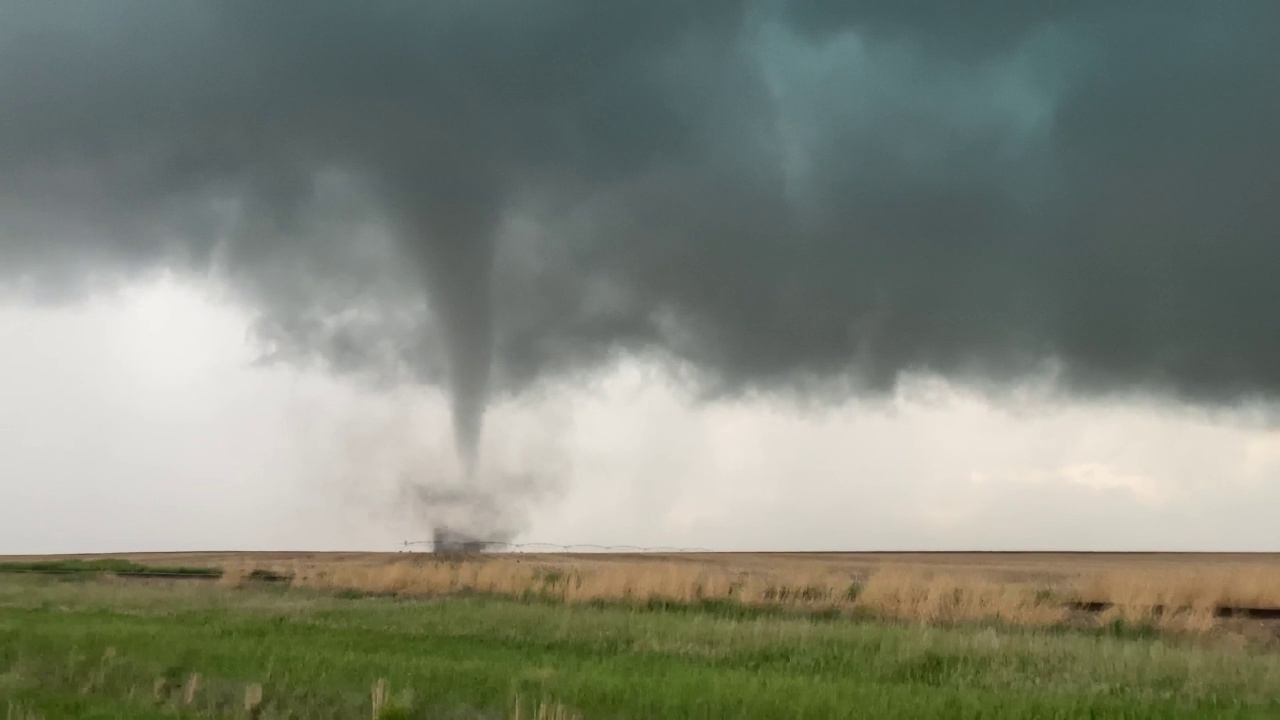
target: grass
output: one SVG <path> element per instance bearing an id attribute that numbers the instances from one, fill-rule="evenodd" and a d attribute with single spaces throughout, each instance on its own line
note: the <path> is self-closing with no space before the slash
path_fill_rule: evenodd
<path id="1" fill-rule="evenodd" d="M 95 573 L 165 575 L 181 575 L 205 577 L 219 577 L 222 573 L 221 569 L 210 567 L 167 566 L 155 566 L 143 565 L 127 559 L 113 558 L 100 558 L 91 560 L 67 559 L 36 561 L 22 561 L 0 562 L 0 573 L 33 573 L 56 574 Z"/>
<path id="2" fill-rule="evenodd" d="M 443 560 L 430 556 L 397 556 L 335 561 L 285 563 L 279 566 L 300 587 L 423 598 L 464 593 L 543 599 L 571 604 L 618 603 L 644 606 L 658 604 L 708 607 L 728 604 L 753 609 L 780 609 L 810 613 L 848 613 L 937 624 L 983 621 L 1041 627 L 1081 622 L 1081 604 L 1100 603 L 1113 605 L 1105 615 L 1086 615 L 1106 625 L 1118 619 L 1130 624 L 1148 623 L 1175 632 L 1210 633 L 1221 629 L 1216 612 L 1223 607 L 1280 608 L 1280 571 L 1261 565 L 1108 569 L 1067 575 L 1001 577 L 998 572 L 884 564 L 866 573 L 814 561 L 785 562 L 743 569 L 721 563 L 685 558 L 596 559 L 584 556 L 475 556 Z"/>
<path id="3" fill-rule="evenodd" d="M 488 595 L 415 600 L 392 596 L 337 597 L 333 592 L 283 586 L 91 581 L 71 583 L 55 576 L 0 576 L 0 715 L 31 720 L 38 718 L 490 718 L 971 718 L 1259 718 L 1280 716 L 1280 656 L 1265 647 L 1168 638 L 1160 634 L 1025 628 L 979 623 L 948 626 L 778 614 L 740 614 L 619 604 L 526 602 Z"/>
<path id="4" fill-rule="evenodd" d="M 582 559 L 572 565 L 554 564 L 535 559 L 484 556 L 457 560 L 415 559 L 386 562 L 353 562 L 295 566 L 291 573 L 295 586 L 401 596 L 436 596 L 468 593 L 528 599 L 534 598 L 569 604 L 618 603 L 639 606 L 735 607 L 749 609 L 787 609 L 813 614 L 852 612 L 898 619 L 916 619 L 932 622 L 953 622 L 989 619 L 1028 625 L 1060 624 L 1066 618 L 1066 605 L 1025 585 L 994 582 L 973 577 L 925 576 L 909 571 L 885 570 L 863 581 L 839 572 L 812 573 L 794 569 L 770 573 L 736 573 L 703 564 L 655 561 L 597 562 Z"/>
<path id="5" fill-rule="evenodd" d="M 1077 593 L 1082 600 L 1108 602 L 1128 606 L 1162 606 L 1193 609 L 1211 609 L 1221 607 L 1280 608 L 1280 565 L 1257 567 L 1230 564 L 1215 566 L 1196 566 L 1165 568 L 1134 567 L 1097 572 L 1080 578 L 1076 584 Z"/>
<path id="6" fill-rule="evenodd" d="M 462 556 L 444 560 L 428 555 L 304 555 L 195 553 L 64 560 L 34 559 L 0 564 L 0 571 L 73 573 L 110 572 L 121 575 L 160 573 L 218 577 L 229 587 L 256 581 L 289 581 L 300 587 L 343 591 L 351 595 L 376 594 L 425 597 L 466 593 L 579 604 L 617 603 L 640 606 L 737 607 L 757 612 L 782 611 L 810 614 L 856 614 L 933 623 L 988 621 L 1039 627 L 1081 622 L 1082 606 L 1110 605 L 1105 614 L 1089 616 L 1106 626 L 1116 620 L 1181 633 L 1214 633 L 1221 629 L 1222 608 L 1280 608 L 1280 564 L 1268 556 L 1066 556 L 1008 555 L 894 556 L 892 565 L 882 557 L 850 554 L 611 556 L 522 555 Z M 202 567 L 172 566 L 181 561 L 209 563 Z"/>

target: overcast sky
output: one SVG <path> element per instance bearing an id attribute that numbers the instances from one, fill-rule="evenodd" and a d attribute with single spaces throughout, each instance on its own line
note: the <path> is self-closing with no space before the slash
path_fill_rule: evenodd
<path id="1" fill-rule="evenodd" d="M 1002 407 L 937 379 L 913 378 L 890 400 L 845 404 L 814 415 L 760 401 L 696 403 L 653 368 L 627 362 L 598 376 L 498 407 L 491 416 L 490 459 L 508 472 L 533 470 L 546 485 L 522 510 L 520 540 L 540 542 L 663 545 L 725 549 L 1114 549 L 1275 550 L 1274 509 L 1280 501 L 1280 434 L 1251 416 L 1217 415 L 1145 401 L 1103 402 L 1053 401 L 1033 387 Z M 0 553 L 184 549 L 393 549 L 402 540 L 426 538 L 429 524 L 399 507 L 398 477 L 449 473 L 455 468 L 446 398 L 438 390 L 377 391 L 287 365 L 255 366 L 247 314 L 206 283 L 163 276 L 144 280 L 123 291 L 56 308 L 10 303 L 0 310 L 0 529 Z"/>
<path id="2" fill-rule="evenodd" d="M 0 508 L 0 552 L 211 547 L 385 547 L 441 524 L 524 540 L 743 548 L 1278 548 L 1266 516 L 1278 497 L 1280 182 L 1280 2 L 949 0 L 643 0 L 205 2 L 201 0 L 71 0 L 0 6 Z"/>

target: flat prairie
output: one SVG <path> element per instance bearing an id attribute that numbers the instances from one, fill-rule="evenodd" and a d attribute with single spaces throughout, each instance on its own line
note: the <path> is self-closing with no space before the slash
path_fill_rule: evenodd
<path id="1" fill-rule="evenodd" d="M 932 553 L 488 554 L 209 552 L 0 558 L 0 711 L 7 720 L 82 718 L 454 718 L 472 720 L 578 720 L 588 718 L 1130 718 L 1280 718 L 1280 643 L 1271 622 L 1222 616 L 1227 606 L 1280 607 L 1280 557 L 1267 555 Z M 187 571 L 160 577 L 138 573 L 138 568 Z"/>
<path id="2" fill-rule="evenodd" d="M 1134 569 L 1155 570 L 1198 570 L 1208 568 L 1262 569 L 1280 572 L 1280 553 L 1070 552 L 831 552 L 737 552 L 619 553 L 597 552 L 571 553 L 492 553 L 492 557 L 514 557 L 568 563 L 583 561 L 625 563 L 663 561 L 711 565 L 737 571 L 770 570 L 788 566 L 821 567 L 867 575 L 886 566 L 908 567 L 931 572 L 976 573 L 995 578 L 1024 579 L 1067 577 L 1083 573 Z M 412 552 L 203 551 L 199 552 L 153 552 L 0 556 L 0 562 L 51 559 L 122 558 L 145 564 L 184 565 L 219 565 L 230 562 L 274 563 L 289 562 L 393 562 L 426 554 Z"/>
<path id="3" fill-rule="evenodd" d="M 405 595 L 434 595 L 469 592 L 516 596 L 535 594 L 562 601 L 731 602 L 753 605 L 793 605 L 821 609 L 860 609 L 900 619 L 945 620 L 988 619 L 1040 625 L 1063 622 L 1072 609 L 1088 606 L 1131 621 L 1211 629 L 1218 618 L 1245 609 L 1267 617 L 1280 615 L 1280 553 L 918 552 L 545 553 L 488 553 L 452 556 L 413 552 L 179 552 L 84 555 L 0 557 L 0 563 L 26 560 L 119 558 L 150 566 L 221 567 L 230 581 L 262 569 L 289 576 L 299 586 Z"/>

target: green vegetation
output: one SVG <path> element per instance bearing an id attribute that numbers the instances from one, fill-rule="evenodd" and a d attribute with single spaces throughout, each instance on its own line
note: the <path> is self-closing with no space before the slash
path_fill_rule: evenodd
<path id="1" fill-rule="evenodd" d="M 9 575 L 0 577 L 0 712 L 12 718 L 495 718 L 1014 718 L 1263 718 L 1280 716 L 1280 654 L 1262 648 L 1098 633 L 971 626 L 949 628 L 777 615 L 742 615 L 587 605 L 571 606 L 480 597 L 412 601 L 387 597 L 341 597 L 269 584 L 234 588 L 204 583 L 69 582 L 57 577 Z"/>
<path id="2" fill-rule="evenodd" d="M 220 569 L 208 567 L 162 567 L 142 565 L 127 559 L 107 558 L 88 560 L 73 559 L 23 562 L 0 562 L 0 572 L 15 573 L 69 574 L 82 573 L 108 573 L 130 575 L 146 574 L 151 575 L 183 575 L 207 577 L 220 577 L 222 573 Z"/>

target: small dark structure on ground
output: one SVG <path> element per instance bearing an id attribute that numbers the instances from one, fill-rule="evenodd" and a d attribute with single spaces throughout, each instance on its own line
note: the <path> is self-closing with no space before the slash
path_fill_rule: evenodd
<path id="1" fill-rule="evenodd" d="M 433 531 L 432 552 L 436 554 L 477 554 L 483 552 L 486 546 L 485 542 L 443 527 L 438 527 Z"/>

